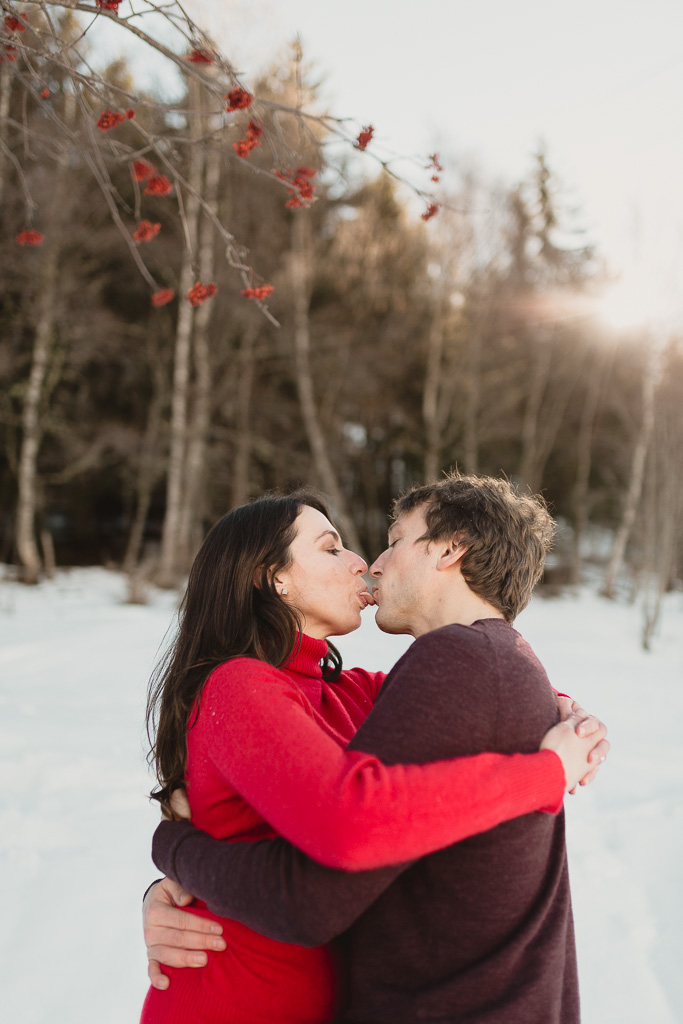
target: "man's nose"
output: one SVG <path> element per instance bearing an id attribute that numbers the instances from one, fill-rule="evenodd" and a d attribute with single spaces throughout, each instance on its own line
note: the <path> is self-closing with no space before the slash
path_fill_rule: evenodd
<path id="1" fill-rule="evenodd" d="M 382 556 L 379 556 L 371 566 L 369 570 L 370 574 L 374 579 L 382 575 L 381 562 L 382 564 Z"/>

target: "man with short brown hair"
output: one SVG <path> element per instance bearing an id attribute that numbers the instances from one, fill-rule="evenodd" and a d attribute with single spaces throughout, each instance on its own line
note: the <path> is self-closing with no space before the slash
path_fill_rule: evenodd
<path id="1" fill-rule="evenodd" d="M 535 812 L 406 865 L 350 875 L 316 864 L 283 840 L 225 844 L 203 835 L 186 823 L 162 823 L 154 839 L 155 863 L 221 915 L 232 917 L 276 939 L 314 946 L 339 936 L 348 956 L 348 1002 L 341 1019 L 349 1024 L 400 1024 L 423 1020 L 477 1024 L 578 1024 L 578 990 L 563 818 Z M 486 751 L 533 752 L 557 716 L 556 699 L 543 668 L 510 623 L 530 599 L 552 537 L 553 525 L 542 500 L 519 494 L 507 481 L 454 474 L 435 484 L 416 488 L 396 502 L 387 548 L 371 567 L 379 627 L 390 633 L 411 633 L 417 639 L 389 674 L 374 707 L 349 746 L 378 755 L 385 763 L 417 763 Z"/>

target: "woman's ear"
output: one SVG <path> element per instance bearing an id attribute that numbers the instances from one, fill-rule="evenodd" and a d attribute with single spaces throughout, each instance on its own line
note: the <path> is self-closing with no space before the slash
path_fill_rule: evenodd
<path id="1" fill-rule="evenodd" d="M 288 593 L 288 586 L 287 582 L 277 575 L 273 580 L 278 595 L 285 597 Z M 255 588 L 260 589 L 263 584 L 263 572 L 261 567 L 255 571 L 253 582 Z"/>

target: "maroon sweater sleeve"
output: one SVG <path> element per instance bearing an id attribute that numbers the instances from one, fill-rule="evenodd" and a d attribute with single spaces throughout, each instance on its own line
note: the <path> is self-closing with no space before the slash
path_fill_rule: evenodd
<path id="1" fill-rule="evenodd" d="M 285 673 L 256 660 L 243 658 L 228 662 L 213 673 L 204 690 L 193 742 L 197 755 L 211 759 L 220 775 L 281 835 L 321 863 L 349 870 L 362 870 L 405 861 L 442 848 L 510 818 L 537 809 L 559 810 L 564 797 L 564 772 L 559 758 L 549 750 L 531 755 L 480 754 L 475 757 L 433 761 L 426 764 L 385 764 L 374 754 L 344 748 L 315 721 L 303 697 Z"/>
<path id="2" fill-rule="evenodd" d="M 347 872 L 327 867 L 308 857 L 287 841 L 279 839 L 250 842 L 226 842 L 215 839 L 187 822 L 164 821 L 158 827 L 153 838 L 152 857 L 158 868 L 207 904 L 215 914 L 235 920 L 272 939 L 311 947 L 325 944 L 345 931 L 412 862 L 369 871 Z"/>

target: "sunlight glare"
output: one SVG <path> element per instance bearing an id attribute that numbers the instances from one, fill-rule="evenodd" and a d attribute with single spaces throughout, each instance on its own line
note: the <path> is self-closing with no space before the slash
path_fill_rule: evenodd
<path id="1" fill-rule="evenodd" d="M 616 329 L 634 328 L 657 324 L 671 319 L 677 304 L 671 292 L 660 277 L 655 275 L 648 278 L 642 271 L 637 275 L 628 275 L 621 278 L 597 300 L 596 309 L 599 317 L 606 323 Z"/>

